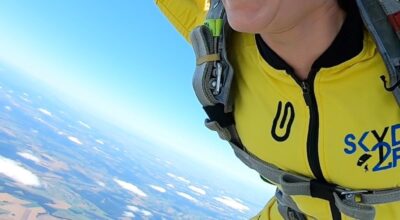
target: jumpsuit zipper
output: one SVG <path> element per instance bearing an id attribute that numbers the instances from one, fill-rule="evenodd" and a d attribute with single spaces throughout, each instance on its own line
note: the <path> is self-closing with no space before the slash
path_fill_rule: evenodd
<path id="1" fill-rule="evenodd" d="M 301 81 L 294 73 L 294 72 L 290 74 L 300 86 L 302 89 L 305 102 L 309 109 L 309 124 L 307 140 L 307 157 L 310 168 L 315 178 L 323 182 L 326 182 L 321 170 L 319 158 L 319 149 L 318 145 L 319 127 L 319 119 L 318 108 L 314 91 L 314 82 L 316 75 L 316 73 L 320 70 L 314 68 L 309 72 L 308 79 Z"/>
<path id="2" fill-rule="evenodd" d="M 315 95 L 314 90 L 314 81 L 316 72 L 310 72 L 310 78 L 306 80 L 301 82 L 303 93 L 304 98 L 306 103 L 309 108 L 309 112 L 310 116 L 309 121 L 309 125 L 307 141 L 307 156 L 309 164 L 313 174 L 317 180 L 325 181 L 320 165 L 319 156 L 318 138 L 319 134 L 319 117 L 317 104 Z"/>
<path id="3" fill-rule="evenodd" d="M 301 87 L 303 92 L 304 99 L 309 109 L 309 114 L 310 116 L 309 121 L 309 125 L 307 141 L 307 157 L 310 168 L 317 182 L 324 183 L 328 183 L 323 175 L 320 164 L 319 155 L 319 148 L 318 144 L 319 132 L 319 116 L 317 103 L 315 95 L 314 86 L 314 81 L 317 73 L 319 69 L 312 68 L 310 72 L 307 79 L 301 82 L 293 73 L 292 75 L 296 81 Z M 333 195 L 329 195 L 327 199 L 328 199 L 331 211 L 332 219 L 335 220 L 341 220 L 341 215 L 335 203 Z M 313 194 L 313 192 L 310 193 Z"/>

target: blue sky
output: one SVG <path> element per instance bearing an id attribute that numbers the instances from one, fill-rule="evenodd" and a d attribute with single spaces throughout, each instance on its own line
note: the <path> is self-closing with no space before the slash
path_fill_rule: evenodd
<path id="1" fill-rule="evenodd" d="M 68 102 L 87 112 L 92 112 L 103 119 L 135 132 L 158 143 L 169 146 L 219 169 L 224 169 L 229 173 L 260 185 L 258 176 L 243 165 L 235 157 L 227 144 L 218 139 L 217 135 L 203 127 L 204 114 L 194 95 L 191 84 L 194 67 L 194 57 L 191 47 L 175 30 L 157 8 L 152 0 L 141 1 L 123 0 L 114 1 L 94 0 L 66 0 L 62 1 L 46 0 L 31 1 L 1 1 L 0 6 L 0 61 L 39 79 L 51 87 Z"/>

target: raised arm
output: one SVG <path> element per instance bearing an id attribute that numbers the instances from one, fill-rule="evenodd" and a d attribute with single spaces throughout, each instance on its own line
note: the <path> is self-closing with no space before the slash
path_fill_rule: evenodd
<path id="1" fill-rule="evenodd" d="M 209 0 L 155 0 L 156 5 L 158 6 L 163 13 L 168 19 L 188 42 L 190 42 L 189 36 L 191 31 L 198 25 L 203 24 L 209 5 Z"/>

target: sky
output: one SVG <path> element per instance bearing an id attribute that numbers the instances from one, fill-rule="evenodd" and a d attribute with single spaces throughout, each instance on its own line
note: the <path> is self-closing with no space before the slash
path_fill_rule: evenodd
<path id="1" fill-rule="evenodd" d="M 67 102 L 84 111 L 93 113 L 102 119 L 139 134 L 157 143 L 170 146 L 192 157 L 240 178 L 247 179 L 257 185 L 263 184 L 256 173 L 243 165 L 234 155 L 228 144 L 220 140 L 217 134 L 206 129 L 203 123 L 205 115 L 192 90 L 192 79 L 195 63 L 192 48 L 178 33 L 157 8 L 153 0 L 138 1 L 126 0 L 109 1 L 101 0 L 34 0 L 26 1 L 0 1 L 0 61 L 36 78 L 49 86 Z"/>

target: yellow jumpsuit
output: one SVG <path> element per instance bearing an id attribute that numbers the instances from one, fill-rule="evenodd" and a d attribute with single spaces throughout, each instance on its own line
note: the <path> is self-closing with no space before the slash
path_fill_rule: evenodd
<path id="1" fill-rule="evenodd" d="M 250 34 L 234 32 L 229 47 L 229 57 L 235 69 L 234 100 L 234 115 L 237 129 L 242 142 L 247 149 L 258 157 L 284 170 L 312 178 L 324 178 L 327 182 L 351 189 L 361 189 L 376 190 L 400 187 L 400 109 L 392 93 L 385 90 L 380 76 L 385 75 L 388 79 L 388 74 L 380 55 L 369 33 L 361 31 L 360 51 L 350 57 L 335 63 L 329 63 L 329 56 L 337 56 L 335 48 L 329 48 L 327 63 L 316 65 L 308 80 L 300 81 L 290 73 L 290 69 L 281 59 L 271 64 L 268 59 L 279 59 L 279 56 L 270 51 L 259 51 L 264 46 L 254 34 Z M 202 24 L 206 15 L 208 6 L 206 0 L 155 0 L 156 4 L 180 33 L 190 42 L 189 34 L 195 27 Z M 298 207 L 310 219 L 332 219 L 328 201 L 306 196 L 291 196 Z M 383 220 L 392 219 L 400 219 L 400 201 L 385 204 L 375 205 L 377 219 Z M 283 219 L 277 208 L 276 198 L 272 198 L 262 211 L 253 219 Z M 342 39 L 332 45 L 353 45 L 347 41 L 346 34 L 342 33 Z M 342 213 L 342 219 L 352 219 Z"/>

